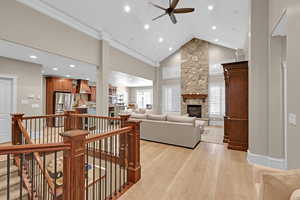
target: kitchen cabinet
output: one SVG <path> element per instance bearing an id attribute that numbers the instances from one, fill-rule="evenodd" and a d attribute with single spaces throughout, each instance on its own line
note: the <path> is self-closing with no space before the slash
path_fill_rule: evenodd
<path id="1" fill-rule="evenodd" d="M 46 114 L 54 114 L 55 112 L 54 102 L 55 92 L 62 92 L 71 93 L 72 91 L 72 79 L 69 79 L 57 77 L 46 77 Z M 54 124 L 55 123 L 51 120 L 48 120 L 47 122 L 49 126 L 53 126 Z"/>
<path id="2" fill-rule="evenodd" d="M 96 86 L 90 86 L 90 92 L 91 92 L 89 96 L 89 101 L 96 102 Z"/>
<path id="3" fill-rule="evenodd" d="M 72 79 L 61 78 L 55 77 L 50 77 L 46 79 L 49 84 L 53 84 L 53 90 L 55 91 L 68 92 L 72 92 Z"/>

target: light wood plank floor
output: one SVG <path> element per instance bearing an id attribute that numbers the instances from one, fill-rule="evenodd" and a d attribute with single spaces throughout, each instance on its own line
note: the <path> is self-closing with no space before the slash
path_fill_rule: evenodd
<path id="1" fill-rule="evenodd" d="M 122 196 L 120 200 L 255 200 L 254 186 L 252 182 L 252 166 L 247 163 L 246 157 L 246 153 L 242 152 L 227 150 L 226 146 L 218 144 L 206 143 L 200 143 L 195 150 L 191 150 L 179 147 L 143 141 L 141 141 L 141 153 L 142 179 Z"/>

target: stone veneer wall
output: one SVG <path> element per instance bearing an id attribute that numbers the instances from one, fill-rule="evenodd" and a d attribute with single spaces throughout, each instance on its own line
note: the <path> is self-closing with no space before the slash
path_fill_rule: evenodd
<path id="1" fill-rule="evenodd" d="M 209 65 L 209 43 L 198 39 L 194 38 L 183 46 L 182 46 L 180 50 L 181 56 L 181 93 L 184 94 L 191 93 L 195 93 L 208 94 L 208 87 Z M 181 115 L 187 114 L 187 104 L 193 104 L 202 105 L 202 117 L 208 117 L 208 98 L 203 104 L 202 100 L 196 99 L 192 99 L 185 102 L 181 99 Z"/>

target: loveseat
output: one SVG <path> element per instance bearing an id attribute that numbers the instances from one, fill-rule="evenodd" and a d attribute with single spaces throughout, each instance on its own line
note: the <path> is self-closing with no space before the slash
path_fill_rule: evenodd
<path id="1" fill-rule="evenodd" d="M 131 118 L 138 119 L 142 121 L 141 125 L 140 134 L 141 139 L 162 143 L 168 144 L 190 148 L 195 148 L 201 139 L 201 135 L 204 131 L 204 127 L 205 121 L 196 120 L 196 118 L 179 116 L 171 115 L 165 115 L 143 114 L 135 114 L 131 114 Z"/>
<path id="2" fill-rule="evenodd" d="M 253 171 L 254 183 L 257 195 L 257 200 L 300 200 L 300 170 L 291 170 L 287 171 L 276 169 L 255 165 L 253 167 Z"/>

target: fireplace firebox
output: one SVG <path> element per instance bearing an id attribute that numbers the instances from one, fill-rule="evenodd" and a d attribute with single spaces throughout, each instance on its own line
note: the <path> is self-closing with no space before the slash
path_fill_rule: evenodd
<path id="1" fill-rule="evenodd" d="M 194 117 L 201 118 L 202 116 L 202 106 L 200 105 L 187 105 L 187 112 L 190 117 Z"/>

